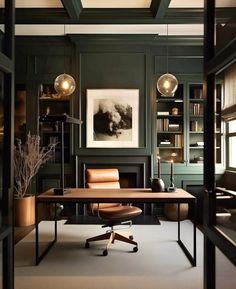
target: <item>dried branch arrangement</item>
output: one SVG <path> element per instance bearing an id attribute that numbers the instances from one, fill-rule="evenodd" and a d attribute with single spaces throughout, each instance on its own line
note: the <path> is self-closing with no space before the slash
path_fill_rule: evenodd
<path id="1" fill-rule="evenodd" d="M 20 139 L 17 140 L 17 143 L 14 149 L 14 194 L 16 198 L 22 198 L 25 196 L 31 180 L 37 173 L 41 165 L 47 162 L 52 156 L 55 150 L 56 144 L 50 144 L 46 147 L 40 148 L 40 137 L 37 135 L 32 135 L 28 133 L 26 141 L 23 145 Z"/>

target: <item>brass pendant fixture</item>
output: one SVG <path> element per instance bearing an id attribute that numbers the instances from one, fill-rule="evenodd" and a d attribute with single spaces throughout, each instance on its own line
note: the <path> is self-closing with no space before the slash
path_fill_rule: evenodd
<path id="1" fill-rule="evenodd" d="M 168 72 L 168 23 L 167 26 L 167 65 L 167 73 L 161 75 L 157 81 L 157 90 L 160 92 L 161 96 L 168 97 L 173 97 L 178 87 L 178 81 L 176 77 Z"/>
<path id="2" fill-rule="evenodd" d="M 64 73 L 56 77 L 55 81 L 54 82 L 54 87 L 57 93 L 61 95 L 62 96 L 68 96 L 72 94 L 74 92 L 75 88 L 76 87 L 74 78 L 71 75 Z"/>
<path id="3" fill-rule="evenodd" d="M 56 77 L 56 78 L 54 82 L 54 87 L 56 91 L 60 96 L 60 97 L 67 96 L 71 95 L 75 90 L 76 86 L 74 78 L 71 75 L 64 73 Z M 65 45 L 64 47 L 64 71 L 65 69 Z M 64 35 L 66 35 L 65 30 L 65 24 L 64 27 Z"/>

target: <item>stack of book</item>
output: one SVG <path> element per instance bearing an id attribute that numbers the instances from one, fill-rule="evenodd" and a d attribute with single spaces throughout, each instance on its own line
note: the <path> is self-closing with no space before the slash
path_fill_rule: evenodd
<path id="1" fill-rule="evenodd" d="M 159 116 L 164 116 L 169 115 L 169 112 L 167 111 L 158 111 L 157 114 Z"/>
<path id="2" fill-rule="evenodd" d="M 169 124 L 169 128 L 168 126 L 169 130 L 170 131 L 179 131 L 180 129 L 180 125 L 178 124 Z"/>
<path id="3" fill-rule="evenodd" d="M 166 147 L 172 146 L 171 142 L 168 140 L 163 140 L 165 141 L 160 141 L 159 145 L 161 148 L 161 146 L 165 147 L 168 146 Z"/>

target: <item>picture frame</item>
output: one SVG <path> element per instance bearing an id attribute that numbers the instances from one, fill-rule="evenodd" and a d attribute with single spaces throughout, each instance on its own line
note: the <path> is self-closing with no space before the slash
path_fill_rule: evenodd
<path id="1" fill-rule="evenodd" d="M 86 144 L 87 148 L 135 148 L 139 146 L 139 89 L 87 89 L 87 105 L 86 128 Z"/>

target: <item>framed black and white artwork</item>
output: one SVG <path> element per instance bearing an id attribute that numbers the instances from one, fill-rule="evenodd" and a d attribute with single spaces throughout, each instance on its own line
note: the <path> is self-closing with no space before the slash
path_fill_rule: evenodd
<path id="1" fill-rule="evenodd" d="M 130 147 L 134 148 L 139 146 L 139 89 L 87 89 L 87 101 L 86 136 L 87 148 L 126 148 Z"/>

